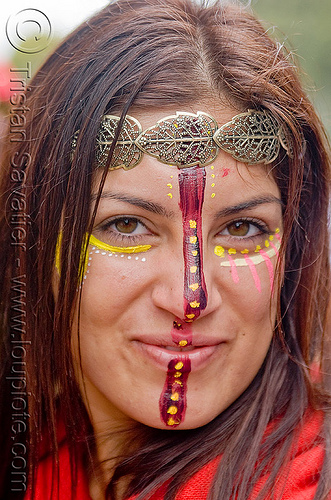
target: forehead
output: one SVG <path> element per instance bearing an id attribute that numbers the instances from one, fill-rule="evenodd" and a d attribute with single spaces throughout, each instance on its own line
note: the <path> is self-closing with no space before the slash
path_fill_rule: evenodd
<path id="1" fill-rule="evenodd" d="M 280 198 L 279 190 L 268 168 L 262 165 L 250 166 L 236 162 L 228 154 L 221 152 L 214 163 L 203 168 L 205 175 L 204 208 L 215 212 L 221 207 L 241 203 L 252 198 L 271 195 Z M 103 192 L 142 198 L 161 204 L 172 211 L 179 210 L 179 176 L 182 171 L 175 167 L 162 164 L 155 159 L 146 156 L 138 167 L 128 171 L 121 169 L 108 172 L 104 187 Z M 95 177 L 93 195 L 97 192 L 102 172 L 98 171 Z M 195 196 L 194 190 L 190 193 Z"/>

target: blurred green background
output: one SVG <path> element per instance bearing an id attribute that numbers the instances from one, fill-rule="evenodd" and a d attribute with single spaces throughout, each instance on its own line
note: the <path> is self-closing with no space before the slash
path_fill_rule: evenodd
<path id="1" fill-rule="evenodd" d="M 331 135 L 331 0 L 239 0 L 249 5 L 271 35 L 275 37 L 296 55 L 296 61 L 300 66 L 304 87 L 314 104 L 324 123 L 330 138 Z M 65 34 L 62 28 L 69 16 L 68 7 L 73 8 L 76 0 L 68 0 L 67 4 L 60 3 L 57 11 L 58 19 L 52 10 L 56 3 L 51 0 L 44 0 L 43 6 L 44 12 L 48 14 L 53 30 L 53 40 L 47 49 L 33 56 L 28 56 L 32 63 L 33 71 L 37 69 L 41 63 L 54 48 Z M 27 55 L 14 50 L 9 65 L 19 67 L 27 61 Z M 81 5 L 81 14 L 84 15 L 84 8 L 84 1 Z M 89 4 L 90 12 L 84 16 L 90 15 L 93 7 Z M 100 5 L 105 4 L 105 0 L 98 0 Z M 80 24 L 81 19 L 77 19 L 75 23 Z M 101 8 L 96 5 L 95 10 Z M 75 22 L 73 19 L 72 29 Z"/>
<path id="2" fill-rule="evenodd" d="M 286 47 L 296 54 L 296 61 L 301 69 L 302 79 L 304 87 L 322 119 L 330 137 L 331 137 L 331 0 L 251 0 L 251 7 L 259 19 L 263 20 L 263 25 L 281 42 L 285 42 Z"/>

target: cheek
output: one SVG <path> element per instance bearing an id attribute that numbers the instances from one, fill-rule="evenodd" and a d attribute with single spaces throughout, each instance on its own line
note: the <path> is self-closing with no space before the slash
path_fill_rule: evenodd
<path id="1" fill-rule="evenodd" d="M 141 295 L 142 291 L 149 280 L 150 268 L 148 264 L 148 258 L 144 253 L 128 255 L 129 254 L 111 253 L 92 249 L 89 253 L 86 270 L 82 285 L 83 288 L 82 293 L 81 316 L 82 320 L 89 321 L 95 321 L 99 323 L 108 322 L 111 318 L 115 318 L 119 315 L 127 310 L 127 305 L 130 304 Z"/>
<path id="2" fill-rule="evenodd" d="M 219 246 L 215 247 L 214 252 L 220 259 L 220 264 L 221 269 L 226 270 L 230 273 L 233 283 L 236 285 L 251 289 L 251 293 L 255 295 L 256 291 L 259 295 L 275 296 L 275 287 L 277 283 L 276 278 L 276 268 L 278 267 L 279 251 L 281 240 L 277 233 L 276 235 L 268 237 L 263 247 L 257 246 L 254 252 L 249 252 L 245 250 L 240 252 L 233 248 L 226 250 Z"/>
<path id="3" fill-rule="evenodd" d="M 277 266 L 277 259 L 271 258 L 267 265 L 265 261 L 257 263 L 253 261 L 249 264 L 244 260 L 245 266 L 241 260 L 240 265 L 236 265 L 236 259 L 231 260 L 232 264 L 227 266 L 220 266 L 220 262 L 215 259 L 213 268 L 215 278 L 221 299 L 220 313 L 221 315 L 221 324 L 224 324 L 229 329 L 237 334 L 243 331 L 257 342 L 260 332 L 266 331 L 273 332 L 275 321 L 277 300 L 278 296 L 279 276 Z"/>
<path id="4" fill-rule="evenodd" d="M 246 321 L 252 326 L 256 325 L 257 330 L 261 325 L 264 329 L 267 326 L 273 329 L 275 318 L 277 295 L 276 291 L 277 287 L 277 277 L 275 272 L 274 263 L 272 263 L 272 270 L 267 268 L 265 263 L 254 264 L 245 266 L 241 266 L 234 269 L 228 269 L 228 283 L 237 308 L 239 315 L 244 316 Z"/>

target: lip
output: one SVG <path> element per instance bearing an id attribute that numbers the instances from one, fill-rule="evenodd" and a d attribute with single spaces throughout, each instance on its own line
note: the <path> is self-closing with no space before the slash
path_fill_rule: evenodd
<path id="1" fill-rule="evenodd" d="M 132 342 L 141 354 L 157 367 L 163 370 L 167 370 L 170 361 L 175 359 L 179 361 L 190 360 L 191 364 L 191 371 L 195 371 L 203 369 L 208 364 L 224 342 L 222 341 L 216 341 L 206 340 L 199 342 L 196 338 L 190 347 L 186 351 L 185 347 L 179 351 L 172 341 L 167 341 L 161 342 L 142 339 L 137 339 Z M 172 346 L 174 350 L 171 349 Z"/>

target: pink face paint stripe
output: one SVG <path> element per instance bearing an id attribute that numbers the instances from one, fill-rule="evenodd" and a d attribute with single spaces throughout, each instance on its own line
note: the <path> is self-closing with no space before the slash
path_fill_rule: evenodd
<path id="1" fill-rule="evenodd" d="M 255 266 L 251 260 L 246 256 L 248 255 L 244 255 L 244 257 L 248 266 L 249 266 L 251 273 L 255 283 L 255 285 L 259 293 L 261 293 L 261 285 L 259 277 L 256 270 Z"/>
<path id="2" fill-rule="evenodd" d="M 277 256 L 278 258 L 279 256 L 279 252 L 276 246 L 271 242 L 270 241 L 270 246 L 274 249 L 275 253 Z"/>
<path id="3" fill-rule="evenodd" d="M 270 283 L 270 287 L 273 294 L 274 282 L 274 270 L 273 265 L 270 258 L 266 253 L 265 251 L 261 249 L 259 252 L 262 256 L 265 261 L 266 265 L 269 275 Z"/>
<path id="4" fill-rule="evenodd" d="M 234 283 L 238 283 L 239 281 L 239 277 L 236 266 L 234 259 L 229 255 L 228 254 L 228 258 L 230 265 L 232 280 L 233 278 Z"/>
<path id="5" fill-rule="evenodd" d="M 280 235 L 277 233 L 275 233 L 275 237 L 277 238 L 280 243 L 281 243 L 282 240 Z"/>

